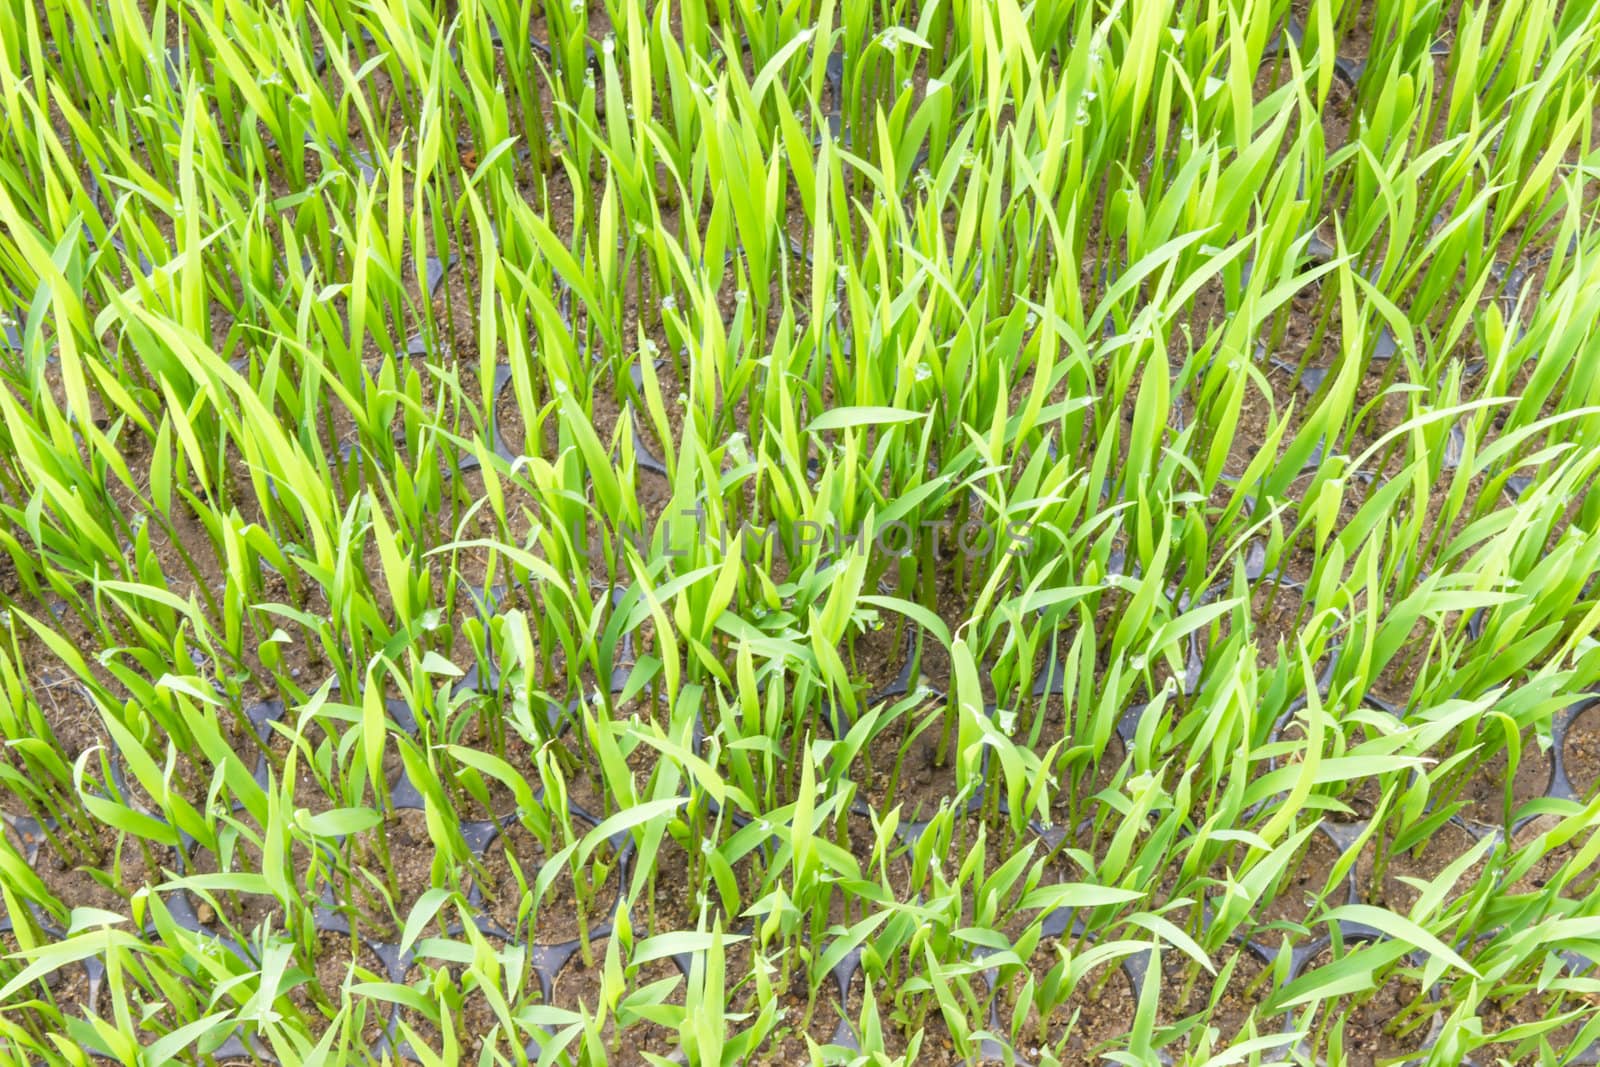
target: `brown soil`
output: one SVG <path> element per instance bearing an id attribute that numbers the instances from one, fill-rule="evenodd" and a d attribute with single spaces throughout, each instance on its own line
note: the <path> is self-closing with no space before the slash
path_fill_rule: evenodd
<path id="1" fill-rule="evenodd" d="M 482 893 L 484 909 L 491 918 L 505 930 L 516 930 L 525 916 L 524 909 L 532 907 L 532 896 L 536 880 L 546 858 L 546 852 L 535 835 L 520 825 L 512 824 L 504 829 L 489 843 L 482 857 L 484 876 L 476 882 Z M 570 876 L 562 876 L 566 883 L 566 895 L 571 898 Z"/>
<path id="2" fill-rule="evenodd" d="M 345 983 L 388 982 L 391 978 L 383 962 L 367 945 L 355 942 L 347 935 L 324 932 L 317 934 L 309 970 L 313 980 L 290 991 L 290 999 L 308 1021 L 313 1035 L 321 1035 L 339 1008 Z M 377 1041 L 387 1017 L 381 1004 L 355 996 L 353 1003 L 365 1005 L 369 1017 L 362 1033 L 369 1043 Z"/>
<path id="3" fill-rule="evenodd" d="M 109 746 L 110 739 L 100 719 L 99 713 L 83 687 L 66 670 L 52 666 L 36 671 L 33 680 L 34 694 L 54 741 L 68 760 L 75 760 L 83 751 L 98 745 Z M 51 663 L 52 657 L 41 641 L 34 639 L 22 642 L 23 662 L 38 664 Z"/>
<path id="4" fill-rule="evenodd" d="M 570 941 L 582 935 L 584 924 L 580 924 L 574 879 L 570 860 L 550 884 L 543 897 L 534 901 L 535 886 L 547 857 L 535 834 L 515 823 L 489 844 L 483 858 L 485 873 L 482 884 L 487 913 L 506 931 L 528 931 L 532 940 L 543 945 Z M 612 868 L 593 897 L 585 920 L 589 930 L 610 919 L 620 876 L 613 858 Z M 595 861 L 610 854 L 610 846 L 602 846 L 590 860 L 591 870 Z"/>
<path id="5" fill-rule="evenodd" d="M 1354 1067 L 1371 1067 L 1417 1053 L 1423 1049 L 1430 1035 L 1431 1015 L 1425 1013 L 1419 1018 L 1411 1008 L 1420 998 L 1420 986 L 1407 976 L 1392 975 L 1372 992 L 1341 998 L 1337 1001 L 1320 1005 L 1312 1022 L 1306 1043 L 1327 1056 L 1333 1029 L 1342 1028 L 1342 1048 L 1346 1062 Z M 1325 950 L 1310 962 L 1303 974 L 1309 974 L 1334 962 L 1333 951 Z"/>
<path id="6" fill-rule="evenodd" d="M 1409 706 L 1425 665 L 1424 653 L 1431 638 L 1431 632 L 1427 634 L 1413 634 L 1414 640 L 1407 643 L 1383 668 L 1370 687 L 1371 694 L 1396 708 L 1403 709 Z M 1419 631 L 1427 627 L 1427 619 L 1418 623 Z M 1415 639 L 1420 639 L 1421 647 Z"/>
<path id="7" fill-rule="evenodd" d="M 855 858 L 863 882 L 876 884 L 877 890 L 870 891 L 902 902 L 910 900 L 912 892 L 911 880 L 912 868 L 904 845 L 895 836 L 887 835 L 880 841 L 868 816 L 852 814 L 845 818 L 845 845 Z M 867 910 L 876 910 L 880 905 L 869 901 L 860 893 L 831 892 L 832 919 L 847 922 L 859 920 Z"/>
<path id="8" fill-rule="evenodd" d="M 1408 914 L 1423 892 L 1407 883 L 1406 878 L 1432 882 L 1452 863 L 1472 848 L 1476 842 L 1472 834 L 1458 825 L 1447 823 L 1411 850 L 1402 852 L 1389 850 L 1389 842 L 1384 841 L 1386 855 L 1381 877 L 1375 877 L 1374 852 L 1378 839 L 1369 842 L 1355 868 L 1357 891 L 1366 902 L 1385 907 L 1399 914 Z M 1486 864 L 1481 861 L 1461 875 L 1443 897 L 1443 902 L 1452 901 L 1470 889 L 1484 872 Z"/>
<path id="9" fill-rule="evenodd" d="M 64 1017 L 87 1018 L 90 1012 L 91 986 L 88 973 L 82 964 L 70 963 L 55 972 L 51 986 L 51 994 L 58 1009 Z M 106 1000 L 103 984 L 96 1008 L 103 1010 Z"/>
<path id="10" fill-rule="evenodd" d="M 238 934 L 248 935 L 270 917 L 275 930 L 283 928 L 283 911 L 279 902 L 269 894 L 228 891 L 209 890 L 204 894 L 193 890 L 189 895 L 200 923 L 209 925 L 220 922 Z M 189 871 L 196 874 L 212 874 L 220 871 L 255 874 L 262 872 L 260 851 L 253 843 L 240 838 L 231 845 L 231 852 L 225 861 L 208 850 L 198 847 L 193 850 Z"/>
<path id="11" fill-rule="evenodd" d="M 840 649 L 841 656 L 853 677 L 859 680 L 858 696 L 862 699 L 885 688 L 897 678 L 909 654 L 908 639 L 910 627 L 897 617 L 887 615 L 877 626 L 869 626 Z"/>
<path id="12" fill-rule="evenodd" d="M 836 984 L 831 979 L 826 981 L 816 1001 L 809 1004 L 801 982 L 778 996 L 780 1019 L 775 1029 L 754 1055 L 752 1063 L 769 1067 L 800 1067 L 814 1063 L 808 1042 L 821 1046 L 831 1045 L 843 1020 L 855 1028 L 863 1010 L 863 981 L 859 973 L 851 982 L 848 997 L 843 1005 L 839 1004 Z M 916 1061 L 934 1064 L 952 1064 L 960 1062 L 942 1018 L 935 1012 L 923 1023 L 923 1039 Z M 880 994 L 876 1005 L 883 1030 L 883 1049 L 891 1055 L 902 1055 L 906 1052 L 908 1035 L 891 1018 L 892 1005 Z M 753 1004 L 743 1004 L 743 1010 L 752 1010 Z"/>
<path id="13" fill-rule="evenodd" d="M 798 982 L 785 999 L 784 1006 L 792 1023 L 784 1037 L 771 1045 L 770 1058 L 758 1062 L 799 1066 L 813 1062 L 805 1043 L 806 1036 L 820 1045 L 831 1043 L 842 1022 L 848 1025 L 853 1035 L 858 1036 L 865 1005 L 866 976 L 859 970 L 851 979 L 844 1003 L 839 1003 L 836 982 L 826 982 L 807 1019 L 802 986 Z M 946 1066 L 967 1062 L 957 1051 L 942 1013 L 935 1009 L 922 1022 L 920 1043 L 915 1062 Z M 873 985 L 874 1003 L 883 1033 L 883 1049 L 891 1057 L 904 1056 L 908 1050 L 908 1043 L 918 1032 L 902 1025 L 896 1020 L 892 992 L 883 979 Z"/>
<path id="14" fill-rule="evenodd" d="M 1284 922 L 1302 924 L 1317 910 L 1345 903 L 1343 881 L 1330 889 L 1329 882 L 1332 870 L 1342 853 L 1326 834 L 1319 831 L 1313 833 L 1297 859 L 1291 862 L 1275 894 L 1262 911 L 1261 925 Z"/>
<path id="15" fill-rule="evenodd" d="M 129 915 L 129 898 L 139 887 L 156 885 L 166 879 L 160 867 L 167 862 L 167 849 L 156 848 L 147 856 L 147 844 L 136 838 L 103 828 L 99 836 L 100 863 L 87 862 L 81 857 L 69 858 L 57 854 L 48 843 L 41 849 L 34 870 L 54 898 L 68 909 L 84 907 L 100 909 L 125 916 Z"/>
<path id="16" fill-rule="evenodd" d="M 1126 749 L 1120 736 L 1112 732 L 1104 747 L 1083 757 L 1074 757 L 1070 766 L 1057 766 L 1057 788 L 1052 799 L 1051 814 L 1060 826 L 1070 826 L 1094 812 L 1100 803 L 1092 798 L 1115 785 L 1126 763 Z"/>
<path id="17" fill-rule="evenodd" d="M 21 952 L 21 944 L 14 933 L 8 931 L 0 934 L 0 984 L 6 984 L 28 965 L 29 960 L 22 958 L 12 958 L 13 954 Z M 23 999 L 29 996 L 46 996 L 49 990 L 59 985 L 62 979 L 63 971 L 54 971 L 45 975 L 32 985 L 21 988 L 13 995 L 19 999 Z"/>
<path id="18" fill-rule="evenodd" d="M 1600 779 L 1600 702 L 1585 709 L 1574 718 L 1568 727 L 1563 754 L 1565 771 L 1575 793 L 1581 801 L 1591 797 Z"/>
<path id="19" fill-rule="evenodd" d="M 759 898 L 759 851 L 748 854 L 733 866 L 736 892 L 730 911 L 706 863 L 702 860 L 694 877 L 690 876 L 690 857 L 684 846 L 669 834 L 663 837 L 651 872 L 633 876 L 633 886 L 641 888 L 635 907 L 636 923 L 643 917 L 644 926 L 652 934 L 709 929 L 719 920 L 724 931 L 740 925 L 745 910 Z M 704 889 L 704 897 L 697 896 L 697 886 Z"/>
<path id="20" fill-rule="evenodd" d="M 465 968 L 449 967 L 447 985 L 436 977 L 434 987 L 439 998 L 427 1014 L 408 1007 L 399 1011 L 399 1024 L 409 1030 L 397 1030 L 397 1035 L 408 1044 L 414 1060 L 422 1050 L 453 1060 L 477 1059 L 491 1049 L 506 1057 L 515 1059 L 517 1050 L 526 1047 L 526 1037 L 514 1028 L 508 1031 L 494 1011 L 487 996 L 480 988 L 465 989 Z M 450 1055 L 446 1055 L 446 1031 L 449 1035 Z"/>
<path id="21" fill-rule="evenodd" d="M 1102 1053 L 1112 1050 L 1130 1032 L 1137 1009 L 1137 996 L 1119 963 L 1100 964 L 1085 974 L 1065 1001 L 1041 1017 L 1036 1006 L 1029 1006 L 1019 1040 L 1023 1056 L 1032 1059 L 1032 1049 L 1048 1047 L 1062 1064 L 1087 1066 L 1102 1063 Z M 1039 980 L 1058 962 L 1053 940 L 1045 940 L 1039 945 L 1029 965 Z M 1012 1018 L 1015 997 L 1022 983 L 1014 982 L 1000 989 L 1000 1016 L 1004 1021 Z"/>
<path id="22" fill-rule="evenodd" d="M 976 870 L 977 882 L 968 882 L 962 889 L 963 921 L 971 925 L 978 924 L 974 887 L 987 881 L 1001 868 L 1030 846 L 1033 853 L 1012 884 L 1003 890 L 998 885 L 992 890 L 997 895 L 986 906 L 995 908 L 993 921 L 1003 921 L 1011 915 L 1013 924 L 1020 925 L 1022 916 L 1018 909 L 1029 868 L 1047 853 L 1043 842 L 1030 832 L 1025 832 L 1019 840 L 1013 840 L 1013 833 L 1005 818 L 976 812 L 955 817 L 948 848 L 948 861 L 942 861 L 937 852 L 933 858 L 945 878 L 953 881 L 963 864 L 968 863 L 979 850 L 981 834 L 982 856 Z M 1042 879 L 1047 883 L 1068 880 L 1067 861 L 1058 856 Z M 932 883 L 912 886 L 913 894 L 932 895 L 934 888 Z"/>
<path id="23" fill-rule="evenodd" d="M 616 813 L 619 803 L 618 794 L 609 788 L 598 770 L 598 762 L 585 747 L 584 754 L 590 765 L 571 775 L 564 784 L 568 801 L 596 820 L 602 820 Z M 642 793 L 649 779 L 649 769 L 653 766 L 656 750 L 650 746 L 640 744 L 630 753 L 627 761 L 632 772 L 632 786 L 635 796 Z M 573 826 L 580 837 L 592 827 L 588 822 L 576 819 Z"/>
<path id="24" fill-rule="evenodd" d="M 902 821 L 925 820 L 956 793 L 955 742 L 953 732 L 941 759 L 940 749 L 947 718 L 944 705 L 930 701 L 884 723 L 869 743 L 857 779 L 872 806 L 879 811 L 887 811 L 899 805 Z"/>
<path id="25" fill-rule="evenodd" d="M 1251 612 L 1253 627 L 1253 639 L 1263 663 L 1276 663 L 1283 654 L 1289 656 L 1292 663 L 1296 660 L 1295 639 L 1305 632 L 1311 613 L 1299 591 L 1275 582 L 1258 582 L 1252 591 Z"/>
<path id="26" fill-rule="evenodd" d="M 423 893 L 434 885 L 433 868 L 436 850 L 428 830 L 425 813 L 413 810 L 404 810 L 390 816 L 385 826 L 361 832 L 346 842 L 345 855 L 354 869 L 345 883 L 335 885 L 336 898 L 355 905 L 357 930 L 362 935 L 387 942 L 396 940 L 413 908 Z M 393 871 L 386 871 L 380 846 L 380 830 L 387 844 L 387 854 Z"/>
<path id="27" fill-rule="evenodd" d="M 1474 1062 L 1488 1064 L 1509 1063 L 1517 1067 L 1535 1067 L 1545 1062 L 1539 1051 L 1540 1044 L 1547 1044 L 1557 1054 L 1555 1062 L 1573 1062 L 1562 1055 L 1572 1045 L 1588 1019 L 1600 1008 L 1600 997 L 1594 995 L 1527 992 L 1495 999 L 1479 1005 L 1476 1011 L 1484 1034 L 1491 1039 L 1473 1054 Z M 1494 1041 L 1494 1037 L 1516 1027 L 1539 1023 L 1573 1011 L 1586 1013 L 1578 1018 L 1516 1041 Z"/>
<path id="28" fill-rule="evenodd" d="M 1378 778 L 1369 776 L 1356 779 L 1338 798 L 1342 804 L 1349 808 L 1348 812 L 1328 809 L 1324 818 L 1335 823 L 1347 823 L 1364 821 L 1372 818 L 1383 800 L 1383 788 Z"/>
<path id="29" fill-rule="evenodd" d="M 592 965 L 587 965 L 581 954 L 575 954 L 556 976 L 552 990 L 552 1004 L 569 1010 L 583 1010 L 591 1014 L 595 1013 L 605 992 L 604 983 L 605 961 L 609 939 L 592 941 Z M 632 1020 L 630 1025 L 618 1030 L 613 1019 L 605 1028 L 608 1041 L 607 1053 L 617 1062 L 636 1063 L 645 1062 L 645 1054 L 669 1057 L 677 1046 L 677 1034 L 665 1027 L 648 1021 Z M 683 1005 L 685 996 L 684 975 L 670 959 L 658 959 L 636 967 L 625 965 L 627 973 L 626 990 L 632 992 L 659 981 L 672 980 L 677 982 L 668 997 L 668 1003 Z M 738 978 L 731 970 L 724 976 L 729 988 Z"/>
<path id="30" fill-rule="evenodd" d="M 1237 427 L 1224 472 L 1231 477 L 1238 477 L 1243 475 L 1275 428 L 1290 397 L 1288 382 L 1280 382 L 1278 394 L 1263 393 L 1259 385 L 1253 381 L 1247 386 L 1237 421 Z"/>
<path id="31" fill-rule="evenodd" d="M 1493 752 L 1487 760 L 1473 768 L 1460 794 L 1460 798 L 1466 805 L 1460 813 L 1464 819 L 1486 826 L 1505 826 L 1505 791 L 1509 762 L 1508 753 L 1500 739 L 1487 735 L 1481 740 Z M 1549 785 L 1551 776 L 1551 761 L 1548 753 L 1542 750 L 1536 737 L 1531 732 L 1524 736 L 1516 773 L 1512 781 L 1512 803 L 1511 816 L 1514 821 L 1518 812 L 1528 802 L 1544 795 Z"/>
<path id="32" fill-rule="evenodd" d="M 1528 893 L 1543 890 L 1572 860 L 1586 843 L 1587 835 L 1581 833 L 1574 839 L 1546 851 L 1509 890 L 1514 893 Z M 1581 899 L 1594 889 L 1600 874 L 1600 861 L 1594 861 L 1586 868 L 1572 872 L 1562 891 L 1562 896 L 1570 900 Z M 1541 815 L 1520 826 L 1509 842 L 1513 850 L 1531 846 L 1541 834 L 1547 833 L 1559 824 L 1560 819 L 1552 815 Z"/>
<path id="33" fill-rule="evenodd" d="M 1214 1050 L 1226 1047 L 1254 1016 L 1258 1034 L 1275 1029 L 1280 1020 L 1263 1018 L 1258 1011 L 1271 990 L 1272 977 L 1261 958 L 1248 949 L 1237 949 L 1213 962 L 1217 969 L 1216 978 L 1205 972 L 1187 955 L 1169 945 L 1162 953 L 1162 984 L 1157 1016 L 1159 1026 L 1170 1026 L 1192 1017 L 1199 1017 L 1202 1025 L 1217 1031 L 1211 1046 Z M 1199 1043 L 1199 1030 L 1194 1030 L 1184 1039 L 1180 1047 L 1195 1048 Z M 1227 982 L 1219 988 L 1220 977 L 1231 964 Z"/>

